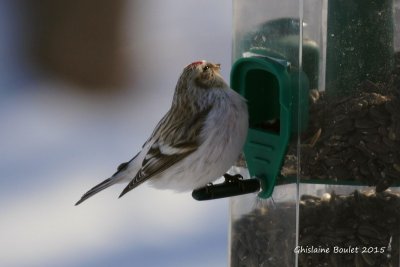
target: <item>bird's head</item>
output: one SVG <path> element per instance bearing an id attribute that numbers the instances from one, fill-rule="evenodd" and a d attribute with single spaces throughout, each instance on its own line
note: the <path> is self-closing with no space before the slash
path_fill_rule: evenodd
<path id="1" fill-rule="evenodd" d="M 203 109 L 208 108 L 215 97 L 217 95 L 223 90 L 229 88 L 228 86 L 220 74 L 220 64 L 216 64 L 202 60 L 201 61 L 197 61 L 190 64 L 185 67 L 179 79 L 176 87 L 172 106 L 175 108 L 189 110 L 196 112 Z"/>
<path id="2" fill-rule="evenodd" d="M 187 79 L 188 86 L 194 86 L 203 89 L 219 88 L 223 88 L 227 87 L 225 82 L 220 73 L 220 64 L 216 64 L 204 60 L 196 61 L 186 66 L 182 74 L 181 78 Z"/>

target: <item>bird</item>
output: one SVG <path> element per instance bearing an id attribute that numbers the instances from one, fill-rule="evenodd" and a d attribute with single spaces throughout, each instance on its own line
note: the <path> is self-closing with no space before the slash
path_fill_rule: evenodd
<path id="1" fill-rule="evenodd" d="M 75 205 L 79 204 L 101 191 L 117 183 L 123 183 L 127 184 L 119 196 L 121 197 L 144 182 L 157 189 L 168 189 L 178 192 L 183 192 L 196 189 L 211 183 L 226 173 L 234 164 L 241 154 L 246 139 L 249 121 L 248 116 L 247 101 L 239 94 L 230 88 L 221 75 L 221 65 L 204 60 L 200 60 L 187 65 L 183 70 L 177 82 L 170 109 L 161 119 L 139 152 L 130 160 L 119 165 L 116 172 L 110 177 L 92 188 L 83 195 Z"/>

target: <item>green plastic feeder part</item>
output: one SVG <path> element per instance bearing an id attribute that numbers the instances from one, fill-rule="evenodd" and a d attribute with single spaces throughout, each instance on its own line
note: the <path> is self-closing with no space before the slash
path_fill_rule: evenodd
<path id="1" fill-rule="evenodd" d="M 308 117 L 308 80 L 305 74 L 291 68 L 290 63 L 284 60 L 247 52 L 247 57 L 237 60 L 232 67 L 231 76 L 231 87 L 247 99 L 249 114 L 249 129 L 244 151 L 249 171 L 251 176 L 260 179 L 262 191 L 258 195 L 262 198 L 267 198 L 271 196 L 284 159 L 290 138 L 292 133 L 306 128 Z"/>

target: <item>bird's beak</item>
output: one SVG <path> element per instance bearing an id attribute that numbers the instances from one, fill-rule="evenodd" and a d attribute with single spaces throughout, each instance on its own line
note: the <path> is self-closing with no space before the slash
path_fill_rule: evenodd
<path id="1" fill-rule="evenodd" d="M 214 64 L 213 69 L 219 72 L 221 69 L 221 64 L 217 63 L 219 64 Z"/>

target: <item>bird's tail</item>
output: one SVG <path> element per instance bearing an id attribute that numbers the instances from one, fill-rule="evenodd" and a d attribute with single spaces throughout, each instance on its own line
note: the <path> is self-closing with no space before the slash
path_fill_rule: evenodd
<path id="1" fill-rule="evenodd" d="M 87 199 L 99 192 L 118 182 L 118 179 L 115 179 L 115 177 L 112 177 L 105 180 L 92 188 L 82 196 L 80 200 L 77 202 L 76 202 L 75 206 L 78 205 Z"/>
<path id="2" fill-rule="evenodd" d="M 130 179 L 130 171 L 126 171 L 130 168 L 132 161 L 134 164 L 134 161 L 139 154 L 140 152 L 139 153 L 135 155 L 132 159 L 119 165 L 116 172 L 109 178 L 100 183 L 92 188 L 82 196 L 80 200 L 76 202 L 75 206 L 79 205 L 81 203 L 92 196 L 116 183 L 118 183 L 127 179 Z"/>

